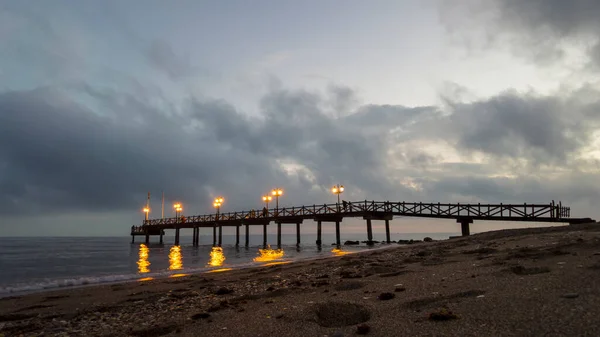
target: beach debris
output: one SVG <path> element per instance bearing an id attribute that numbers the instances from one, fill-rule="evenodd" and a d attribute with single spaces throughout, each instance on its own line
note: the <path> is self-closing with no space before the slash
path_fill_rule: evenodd
<path id="1" fill-rule="evenodd" d="M 527 268 L 523 266 L 519 265 L 515 265 L 517 266 L 513 266 L 510 270 L 514 273 L 518 275 L 532 275 L 551 272 L 549 271 L 551 270 L 547 267 L 533 267 Z"/>
<path id="2" fill-rule="evenodd" d="M 579 296 L 579 294 L 577 293 L 568 293 L 561 296 L 561 297 L 565 298 L 570 299 L 578 298 Z"/>
<path id="3" fill-rule="evenodd" d="M 284 317 L 284 314 L 283 313 L 279 313 L 273 316 L 273 317 L 277 319 L 280 319 Z"/>
<path id="4" fill-rule="evenodd" d="M 442 308 L 442 309 L 432 312 L 428 315 L 430 320 L 439 321 L 443 321 L 455 319 L 458 319 L 458 316 L 453 313 L 453 312 L 446 308 Z"/>
<path id="5" fill-rule="evenodd" d="M 364 335 L 368 334 L 370 330 L 370 326 L 366 324 L 361 324 L 356 327 L 356 333 L 359 335 Z"/>
<path id="6" fill-rule="evenodd" d="M 422 240 L 425 242 L 431 242 L 434 240 L 430 237 L 426 237 Z"/>
<path id="7" fill-rule="evenodd" d="M 210 317 L 210 314 L 206 312 L 200 312 L 202 313 L 198 313 L 191 316 L 191 319 L 196 320 L 201 319 L 205 319 Z"/>
<path id="8" fill-rule="evenodd" d="M 334 332 L 331 336 L 332 337 L 344 337 L 344 333 L 340 331 L 338 331 Z M 326 334 L 325 336 L 327 336 Z"/>
<path id="9" fill-rule="evenodd" d="M 394 293 L 387 292 L 383 292 L 385 293 L 381 293 L 378 297 L 379 300 L 390 300 L 396 297 Z"/>
<path id="10" fill-rule="evenodd" d="M 401 286 L 400 287 L 396 287 L 394 291 L 397 292 L 402 292 L 406 291 L 406 288 Z"/>
<path id="11" fill-rule="evenodd" d="M 223 287 L 219 287 L 215 292 L 216 295 L 224 295 L 229 294 L 234 292 L 234 290 L 229 288 Z"/>
<path id="12" fill-rule="evenodd" d="M 348 326 L 363 323 L 367 321 L 371 318 L 371 313 L 365 306 L 347 302 L 338 302 L 331 301 L 318 304 L 314 307 L 314 312 L 316 315 L 316 320 L 319 325 L 325 327 L 337 327 Z"/>

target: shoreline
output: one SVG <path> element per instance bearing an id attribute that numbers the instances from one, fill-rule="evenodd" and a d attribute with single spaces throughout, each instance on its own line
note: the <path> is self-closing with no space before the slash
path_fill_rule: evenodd
<path id="1" fill-rule="evenodd" d="M 550 334 L 557 335 L 592 335 L 600 333 L 600 283 L 595 281 L 600 277 L 600 224 L 505 230 L 477 234 L 467 237 L 408 245 L 394 245 L 332 257 L 319 257 L 307 260 L 139 282 L 132 282 L 54 290 L 0 299 L 0 335 L 151 336 L 193 336 L 197 334 L 227 336 L 262 336 L 275 335 L 298 336 L 350 336 L 363 332 L 376 336 L 412 335 L 513 336 Z"/>
<path id="2" fill-rule="evenodd" d="M 74 289 L 129 283 L 135 283 L 145 279 L 160 280 L 171 278 L 175 275 L 183 274 L 187 276 L 211 273 L 215 270 L 227 268 L 229 270 L 238 270 L 252 268 L 259 268 L 264 266 L 267 262 L 257 262 L 253 261 L 236 264 L 210 267 L 209 266 L 178 270 L 164 270 L 142 274 L 137 273 L 125 274 L 118 274 L 95 276 L 86 276 L 49 280 L 47 284 L 58 284 L 44 288 L 40 288 L 0 293 L 0 300 L 8 298 L 58 291 L 68 291 Z M 352 245 L 353 248 L 361 247 L 360 250 L 344 252 L 346 254 L 353 254 L 384 249 L 394 248 L 403 245 L 394 243 L 387 244 L 383 243 L 373 247 Z M 335 255 L 321 256 L 318 255 L 301 258 L 289 259 L 284 258 L 272 261 L 277 262 L 294 263 L 312 260 L 335 258 Z M 120 279 L 103 281 L 88 281 L 88 279 L 107 279 L 110 278 L 118 278 Z M 70 282 L 83 282 L 79 284 L 67 285 L 61 285 Z M 25 285 L 20 288 L 35 287 Z M 9 286 L 4 289 L 18 288 Z"/>

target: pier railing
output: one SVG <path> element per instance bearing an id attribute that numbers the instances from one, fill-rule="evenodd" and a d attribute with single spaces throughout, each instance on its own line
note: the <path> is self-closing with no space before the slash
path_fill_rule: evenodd
<path id="1" fill-rule="evenodd" d="M 434 218 L 470 218 L 474 220 L 493 220 L 558 222 L 570 218 L 570 208 L 553 201 L 546 204 L 520 204 L 442 203 L 371 201 L 349 202 L 345 201 L 341 203 L 305 206 L 255 209 L 247 211 L 230 212 L 201 215 L 183 216 L 157 219 L 143 220 L 143 226 L 167 226 L 190 224 L 254 221 L 259 220 L 271 221 L 295 219 L 312 219 L 325 216 L 352 217 L 365 216 L 376 214 L 390 214 L 396 216 L 429 217 Z"/>

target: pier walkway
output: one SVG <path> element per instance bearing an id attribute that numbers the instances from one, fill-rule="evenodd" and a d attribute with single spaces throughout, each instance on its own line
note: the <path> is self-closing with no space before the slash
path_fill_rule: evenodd
<path id="1" fill-rule="evenodd" d="M 236 227 L 236 245 L 239 245 L 240 227 L 245 225 L 245 243 L 248 247 L 249 225 L 263 225 L 263 245 L 267 246 L 267 226 L 272 222 L 277 223 L 277 245 L 281 247 L 281 224 L 296 224 L 297 241 L 300 245 L 300 227 L 304 220 L 314 220 L 317 224 L 317 245 L 321 245 L 321 222 L 336 222 L 336 243 L 340 246 L 340 224 L 345 217 L 362 217 L 366 222 L 368 243 L 373 242 L 372 220 L 385 221 L 387 243 L 391 241 L 389 223 L 394 216 L 454 219 L 461 224 L 462 236 L 470 235 L 470 225 L 476 220 L 492 220 L 501 221 L 573 223 L 594 222 L 589 218 L 570 218 L 570 208 L 554 202 L 543 204 L 480 204 L 404 202 L 364 201 L 329 204 L 291 207 L 208 214 L 144 220 L 141 226 L 131 226 L 132 243 L 136 236 L 144 236 L 148 244 L 150 235 L 158 235 L 162 244 L 165 229 L 175 229 L 175 245 L 179 244 L 180 229 L 193 229 L 193 244 L 198 245 L 200 228 L 213 228 L 213 245 L 222 246 L 222 226 Z"/>

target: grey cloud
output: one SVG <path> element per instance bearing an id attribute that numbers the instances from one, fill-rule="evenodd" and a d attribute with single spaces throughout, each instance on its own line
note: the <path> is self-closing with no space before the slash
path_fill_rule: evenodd
<path id="1" fill-rule="evenodd" d="M 146 190 L 155 194 L 164 189 L 169 197 L 176 197 L 190 205 L 187 209 L 196 212 L 205 211 L 215 193 L 226 195 L 230 209 L 258 207 L 260 194 L 276 185 L 287 188 L 286 204 L 315 201 L 315 194 L 309 190 L 315 183 L 326 187 L 339 181 L 372 196 L 383 195 L 390 190 L 388 179 L 383 173 L 384 150 L 374 138 L 367 139 L 359 133 L 349 134 L 321 110 L 325 98 L 302 92 L 279 91 L 269 94 L 262 102 L 265 119 L 250 119 L 225 102 L 191 100 L 180 109 L 162 110 L 143 99 L 125 93 L 83 85 L 76 89 L 43 88 L 22 92 L 6 92 L 0 95 L 0 213 L 18 215 L 87 211 L 101 212 L 135 210 L 144 202 Z M 277 163 L 279 159 L 301 164 L 297 179 L 291 179 Z M 316 182 L 308 178 L 315 175 Z"/>
<path id="2" fill-rule="evenodd" d="M 155 40 L 150 43 L 150 45 L 146 51 L 146 56 L 150 63 L 167 74 L 172 80 L 177 80 L 185 77 L 195 75 L 200 70 L 193 66 L 189 59 L 186 59 L 178 55 L 176 55 L 169 43 L 163 40 Z"/>
<path id="3" fill-rule="evenodd" d="M 530 1 L 512 0 L 456 1 L 444 0 L 441 7 L 441 20 L 452 31 L 477 39 L 474 35 L 481 31 L 486 32 L 481 41 L 486 46 L 496 43 L 506 43 L 512 45 L 513 52 L 531 57 L 537 62 L 544 63 L 561 60 L 565 53 L 563 42 L 581 46 L 582 42 L 593 46 L 589 54 L 591 62 L 598 66 L 600 61 L 593 52 L 598 49 L 600 44 L 598 37 L 600 33 L 600 2 L 593 0 L 574 0 L 570 1 L 554 0 L 534 0 Z"/>
<path id="4" fill-rule="evenodd" d="M 437 127 L 432 130 L 437 135 L 453 141 L 459 150 L 470 151 L 479 151 L 494 156 L 531 159 L 542 163 L 564 162 L 589 142 L 591 136 L 598 124 L 598 116 L 591 117 L 584 112 L 589 109 L 597 109 L 598 103 L 584 104 L 575 96 L 568 100 L 555 97 L 546 97 L 508 92 L 491 98 L 471 103 L 451 103 L 451 115 L 435 120 Z"/>

